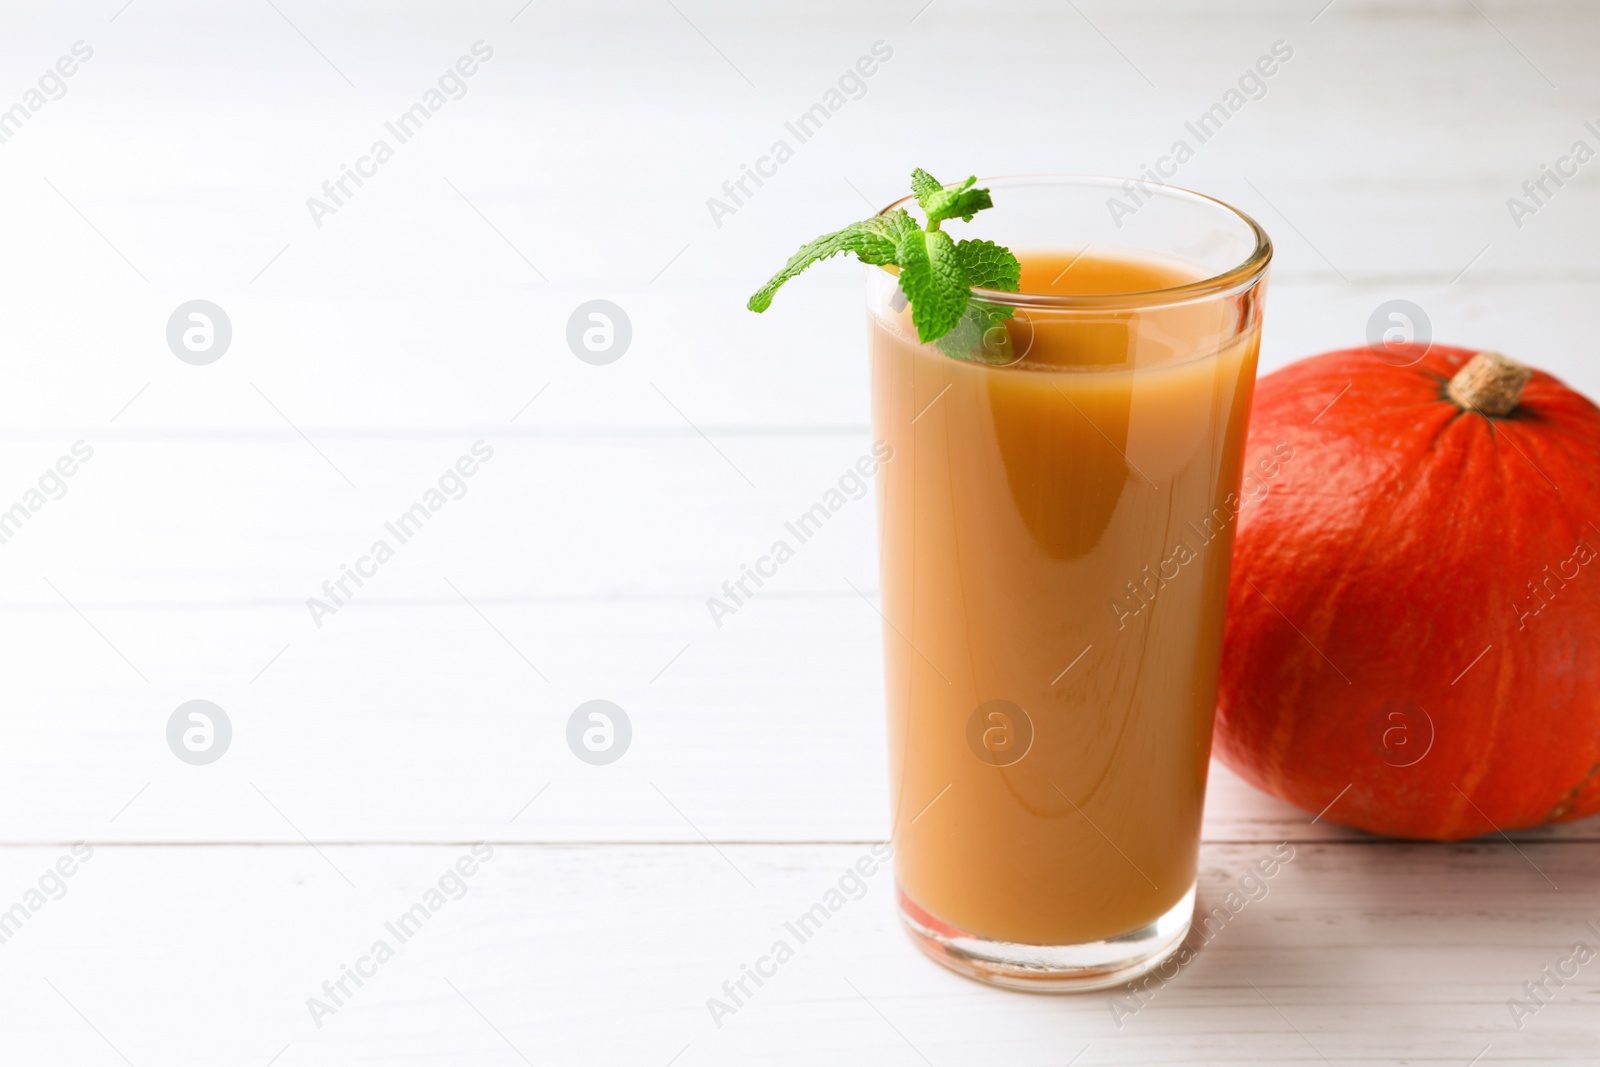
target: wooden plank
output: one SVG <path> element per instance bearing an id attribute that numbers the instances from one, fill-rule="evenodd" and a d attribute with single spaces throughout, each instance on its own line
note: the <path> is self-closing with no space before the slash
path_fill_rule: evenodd
<path id="1" fill-rule="evenodd" d="M 0 1001 L 0 1046 L 8 1063 L 218 1063 L 323 1064 L 520 1063 L 667 1064 L 939 1063 L 1216 1064 L 1322 1062 L 1591 1062 L 1599 986 L 1588 964 L 1518 1026 L 1506 1002 L 1597 935 L 1587 926 L 1600 852 L 1580 845 L 1449 846 L 1306 844 L 1268 881 L 1244 881 L 1266 845 L 1207 846 L 1202 871 L 1202 907 L 1233 906 L 1188 964 L 1132 1001 L 1125 993 L 1039 998 L 994 991 L 949 974 L 919 956 L 896 928 L 885 871 L 856 883 L 820 932 L 801 944 L 784 924 L 820 901 L 867 849 L 863 846 L 498 847 L 403 944 L 387 928 L 467 852 L 464 846 L 279 848 L 102 847 L 6 942 Z M 306 1002 L 383 939 L 395 952 L 316 1026 Z M 782 939 L 794 942 L 790 958 L 716 1025 L 707 1004 Z M 57 848 L 0 849 L 0 880 L 7 902 L 20 896 L 59 855 Z"/>
<path id="2" fill-rule="evenodd" d="M 294 606 L 220 609 L 83 608 L 116 650 L 71 609 L 0 613 L 0 643 L 12 663 L 52 665 L 14 670 L 8 680 L 8 744 L 0 749 L 0 840 L 233 841 L 364 840 L 701 841 L 874 840 L 887 832 L 887 797 L 878 617 L 858 596 L 776 597 L 753 603 L 719 632 L 710 626 L 699 603 L 681 600 L 544 603 L 484 602 L 481 615 L 444 590 L 425 606 L 350 605 L 317 633 Z M 1220 771 L 1213 782 L 1206 835 L 1224 841 L 1308 840 L 1353 835 L 1274 801 Z M 230 716 L 234 740 L 221 760 L 201 768 L 181 763 L 166 746 L 166 722 L 179 703 L 212 700 Z M 566 722 L 581 702 L 614 700 L 630 718 L 633 742 L 622 759 L 605 767 L 586 766 L 566 747 Z M 1595 840 L 1600 824 L 1590 820 L 1516 836 Z"/>
<path id="3" fill-rule="evenodd" d="M 339 437 L 350 432 L 466 428 L 475 438 L 538 429 L 702 431 L 736 457 L 721 438 L 731 429 L 865 427 L 868 417 L 864 316 L 857 267 L 837 262 L 819 270 L 761 318 L 741 310 L 745 291 L 738 282 L 646 292 L 614 288 L 605 295 L 625 308 L 634 321 L 635 345 L 619 362 L 602 368 L 583 364 L 565 347 L 564 323 L 585 294 L 537 294 L 523 299 L 464 297 L 439 306 L 397 307 L 393 301 L 355 298 L 338 307 L 296 300 L 220 299 L 234 319 L 238 356 L 200 369 L 181 364 L 166 351 L 159 328 L 173 307 L 113 302 L 96 321 L 75 321 L 73 305 L 34 300 L 9 315 L 8 334 L 16 351 L 52 355 L 15 361 L 16 387 L 0 397 L 7 434 L 116 439 L 116 433 L 268 432 L 303 446 L 290 421 L 340 463 Z M 1270 282 L 1262 371 L 1319 351 L 1366 343 L 1369 318 L 1385 301 L 1404 298 L 1422 307 L 1439 342 L 1501 348 L 1593 395 L 1600 394 L 1600 372 L 1582 355 L 1594 282 L 1504 273 L 1480 282 L 1473 275 L 1498 270 L 1492 250 L 1456 285 L 1447 284 L 1482 244 L 1458 255 L 1449 270 L 1418 281 L 1397 275 L 1347 286 L 1318 264 L 1326 281 L 1294 281 L 1284 260 Z M 529 339 L 513 347 L 500 341 L 505 335 Z"/>

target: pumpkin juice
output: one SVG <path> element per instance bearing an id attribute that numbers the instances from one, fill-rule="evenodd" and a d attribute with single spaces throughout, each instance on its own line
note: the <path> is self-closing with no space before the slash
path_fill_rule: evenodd
<path id="1" fill-rule="evenodd" d="M 1091 249 L 1017 255 L 1022 264 L 1019 309 L 1003 326 L 999 361 L 952 358 L 935 345 L 918 343 L 903 301 L 869 299 L 875 435 L 893 449 L 879 476 L 880 557 L 896 868 L 904 912 L 920 923 L 983 939 L 1031 945 L 1064 945 L 1107 940 L 1143 928 L 1179 905 L 1194 886 L 1232 540 L 1259 336 L 1259 289 L 1220 298 L 1183 295 L 1208 274 L 1186 262 Z M 1051 304 L 1049 296 L 1106 294 L 1106 303 Z"/>

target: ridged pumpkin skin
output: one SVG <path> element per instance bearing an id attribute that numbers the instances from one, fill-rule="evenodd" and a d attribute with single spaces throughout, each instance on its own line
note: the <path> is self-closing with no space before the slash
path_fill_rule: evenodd
<path id="1" fill-rule="evenodd" d="M 1394 366 L 1367 348 L 1311 357 L 1262 378 L 1256 387 L 1247 458 L 1286 442 L 1293 452 L 1239 515 L 1219 690 L 1216 750 L 1225 763 L 1254 785 L 1313 813 L 1379 834 L 1446 841 L 1585 816 L 1600 809 L 1600 461 L 1600 408 L 1549 375 L 1535 371 L 1510 415 L 1495 419 L 1457 405 L 1444 390 L 1475 350 L 1435 346 L 1412 366 Z"/>

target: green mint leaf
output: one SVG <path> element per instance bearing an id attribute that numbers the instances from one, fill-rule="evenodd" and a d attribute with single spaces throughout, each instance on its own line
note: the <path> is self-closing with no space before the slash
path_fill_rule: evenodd
<path id="1" fill-rule="evenodd" d="M 1004 322 L 1013 316 L 1014 309 L 1009 306 L 992 304 L 973 298 L 968 304 L 956 326 L 951 331 L 936 339 L 935 343 L 950 358 L 999 365 L 1009 365 L 1018 359 L 1009 333 L 1004 327 Z"/>
<path id="2" fill-rule="evenodd" d="M 1006 248 L 986 240 L 965 240 L 958 243 L 957 252 L 964 272 L 971 286 L 1009 292 L 1017 292 L 1020 284 L 1020 265 L 1016 257 Z"/>
<path id="3" fill-rule="evenodd" d="M 749 298 L 747 305 L 754 312 L 766 311 L 778 289 L 813 263 L 841 253 L 853 253 L 864 263 L 900 267 L 899 287 L 911 306 L 912 321 L 922 343 L 936 342 L 950 357 L 1006 365 L 1015 361 L 1004 322 L 1012 316 L 1012 308 L 972 299 L 973 287 L 1012 292 L 1020 286 L 1020 264 L 1008 249 L 989 241 L 955 241 L 940 229 L 940 222 L 954 217 L 969 221 L 978 212 L 993 206 L 989 190 L 975 187 L 975 176 L 947 189 L 920 167 L 912 172 L 912 191 L 928 220 L 924 229 L 904 209 L 897 209 L 822 236 L 802 247 L 763 287 Z"/>
<path id="4" fill-rule="evenodd" d="M 957 217 L 969 222 L 976 212 L 993 206 L 989 190 L 973 188 L 976 178 L 971 176 L 958 186 L 943 188 L 931 175 L 919 168 L 912 174 L 912 187 L 919 204 L 927 216 L 929 230 L 937 230 L 943 220 Z"/>
<path id="5" fill-rule="evenodd" d="M 926 211 L 929 198 L 943 192 L 943 187 L 941 183 L 926 171 L 920 168 L 914 168 L 911 177 L 911 188 L 920 206 Z"/>
<path id="6" fill-rule="evenodd" d="M 937 206 L 935 211 L 930 214 L 930 226 L 949 218 L 960 218 L 964 221 L 970 221 L 976 212 L 993 206 L 989 190 L 974 188 L 951 192 L 950 198 Z"/>
<path id="7" fill-rule="evenodd" d="M 937 222 L 958 213 L 950 210 L 962 196 L 972 190 L 976 177 L 970 177 L 958 186 L 946 189 L 927 172 L 918 168 L 912 173 L 912 186 L 913 192 L 928 219 L 930 229 L 937 229 Z"/>
<path id="8" fill-rule="evenodd" d="M 768 308 L 777 289 L 814 263 L 844 252 L 854 253 L 864 264 L 894 264 L 897 246 L 907 233 L 921 233 L 914 221 L 902 208 L 892 212 L 854 223 L 841 230 L 820 237 L 805 245 L 789 259 L 785 266 L 748 300 L 747 306 L 751 311 L 762 312 Z"/>
<path id="9" fill-rule="evenodd" d="M 959 323 L 970 298 L 970 286 L 962 269 L 955 242 L 942 231 L 913 230 L 905 235 L 896 249 L 896 257 L 900 266 L 900 287 L 911 303 L 912 317 L 920 342 L 930 342 L 946 334 Z"/>
<path id="10" fill-rule="evenodd" d="M 919 228 L 914 220 L 906 210 L 902 209 L 895 210 L 864 220 L 861 225 L 882 236 L 893 246 L 897 247 L 907 234 L 917 232 Z M 883 261 L 887 264 L 896 262 L 892 257 Z"/>

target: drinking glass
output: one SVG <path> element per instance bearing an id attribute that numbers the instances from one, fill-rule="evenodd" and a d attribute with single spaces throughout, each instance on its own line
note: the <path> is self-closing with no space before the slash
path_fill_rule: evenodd
<path id="1" fill-rule="evenodd" d="M 1002 986 L 1046 992 L 1114 987 L 1157 966 L 1180 946 L 1191 922 L 1230 559 L 1240 488 L 1271 244 L 1254 220 L 1215 199 L 1173 187 L 1092 177 L 1025 176 L 987 180 L 995 204 L 970 229 L 1013 250 L 1027 267 L 1065 265 L 1061 275 L 1021 293 L 975 290 L 975 307 L 987 310 L 939 344 L 918 342 L 894 267 L 866 267 L 875 438 L 887 445 L 877 487 L 893 838 L 900 918 L 921 950 L 955 971 Z M 1123 292 L 1106 264 L 1140 263 L 1170 283 Z M 1092 280 L 1080 292 L 1058 283 L 1076 269 Z"/>

